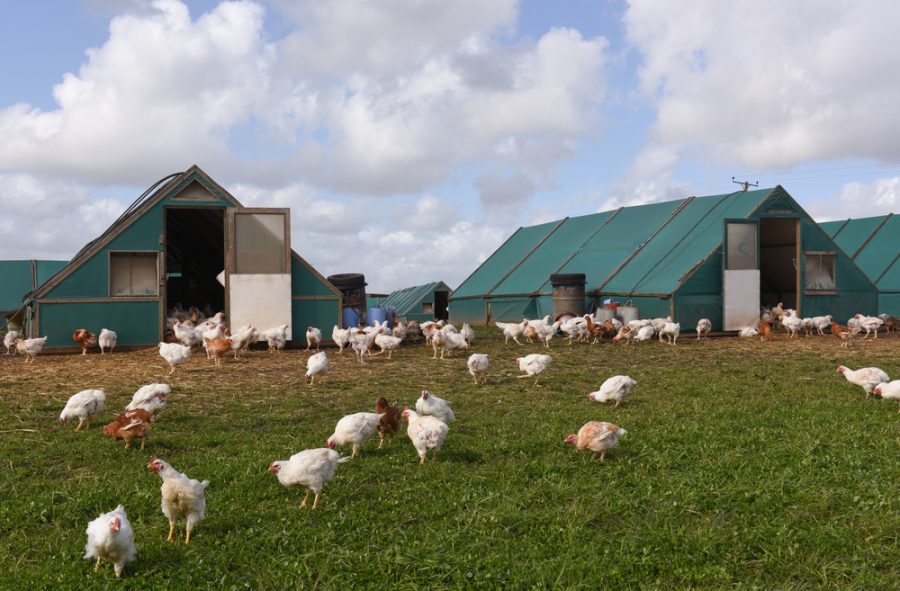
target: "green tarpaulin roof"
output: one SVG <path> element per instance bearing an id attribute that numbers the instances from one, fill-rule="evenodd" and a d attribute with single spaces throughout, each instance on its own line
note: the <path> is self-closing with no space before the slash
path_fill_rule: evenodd
<path id="1" fill-rule="evenodd" d="M 617 210 L 570 218 L 519 229 L 469 277 L 453 295 L 453 299 L 477 296 L 509 296 L 551 292 L 550 275 L 556 273 L 585 273 L 587 291 L 601 291 L 606 293 L 653 294 L 671 294 L 695 266 L 715 250 L 722 241 L 722 224 L 725 219 L 744 219 L 777 189 L 753 191 L 703 197 L 691 197 L 680 200 L 621 208 Z"/>
<path id="2" fill-rule="evenodd" d="M 402 317 L 412 313 L 421 312 L 420 304 L 423 302 L 434 302 L 434 293 L 438 291 L 450 292 L 451 290 L 445 283 L 438 281 L 419 286 L 415 286 L 397 290 L 388 295 L 379 305 L 383 309 L 393 308 L 398 317 Z"/>
<path id="3" fill-rule="evenodd" d="M 900 290 L 900 237 L 900 216 L 888 215 L 866 218 L 842 220 L 821 223 L 820 225 L 835 241 L 844 252 L 852 257 L 854 261 L 880 290 Z"/>

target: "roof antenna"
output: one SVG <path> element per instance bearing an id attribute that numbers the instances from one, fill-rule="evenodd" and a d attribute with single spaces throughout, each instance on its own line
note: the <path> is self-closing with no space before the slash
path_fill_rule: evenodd
<path id="1" fill-rule="evenodd" d="M 747 192 L 750 186 L 756 187 L 760 186 L 759 185 L 758 181 L 753 183 L 746 181 L 736 181 L 734 176 L 731 177 L 733 183 L 738 184 L 742 186 L 742 191 Z"/>

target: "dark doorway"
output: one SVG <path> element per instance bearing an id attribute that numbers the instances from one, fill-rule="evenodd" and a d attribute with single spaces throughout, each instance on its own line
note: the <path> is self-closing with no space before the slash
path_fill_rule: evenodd
<path id="1" fill-rule="evenodd" d="M 167 208 L 165 212 L 166 220 L 166 301 L 167 315 L 177 304 L 187 312 L 193 305 L 205 313 L 223 311 L 225 306 L 224 286 L 215 278 L 225 269 L 224 240 L 224 208 Z"/>
<path id="2" fill-rule="evenodd" d="M 785 308 L 797 309 L 797 288 L 799 275 L 798 266 L 798 232 L 799 220 L 794 218 L 760 219 L 760 277 L 761 287 L 760 302 L 762 306 L 771 307 L 781 302 Z"/>
<path id="3" fill-rule="evenodd" d="M 448 306 L 449 292 L 436 291 L 434 295 L 434 316 L 436 320 L 449 320 L 448 311 Z"/>

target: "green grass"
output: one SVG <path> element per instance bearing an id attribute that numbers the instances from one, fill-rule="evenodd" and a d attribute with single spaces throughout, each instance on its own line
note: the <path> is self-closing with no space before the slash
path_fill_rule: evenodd
<path id="1" fill-rule="evenodd" d="M 101 356 L 43 356 L 27 367 L 19 357 L 0 360 L 0 588 L 357 589 L 530 588 L 577 589 L 899 589 L 900 526 L 897 404 L 870 399 L 834 371 L 837 365 L 879 366 L 899 378 L 898 338 L 856 343 L 842 351 L 830 336 L 797 342 L 724 339 L 668 347 L 655 342 L 628 346 L 552 344 L 553 365 L 539 387 L 515 378 L 514 356 L 539 351 L 538 346 L 506 347 L 496 331 L 481 329 L 473 351 L 492 355 L 488 385 L 475 387 L 465 370 L 465 354 L 439 362 L 419 343 L 360 367 L 349 353 L 340 358 L 331 349 L 332 372 L 313 388 L 304 384 L 306 351 L 289 351 L 278 357 L 260 351 L 216 369 L 201 355 L 180 368 L 170 381 L 175 391 L 142 453 L 103 437 L 99 425 L 79 434 L 56 420 L 68 397 L 80 389 L 103 386 L 109 394 L 104 421 L 127 403 L 137 386 L 168 376 L 155 350 Z M 404 432 L 380 451 L 376 439 L 363 448 L 362 458 L 340 466 L 315 512 L 298 508 L 304 492 L 284 489 L 266 469 L 271 461 L 323 444 L 341 415 L 371 409 L 378 394 L 411 406 L 423 387 L 452 402 L 457 416 L 438 462 L 421 465 Z M 145 466 L 156 455 L 193 478 L 210 480 L 207 519 L 196 528 L 190 545 L 165 543 L 168 523 L 160 510 L 160 478 Z M 109 565 L 96 574 L 91 561 L 82 559 L 87 522 L 122 502 L 136 531 L 138 556 L 117 582 Z M 614 421 L 630 432 L 601 464 L 565 445 L 562 438 L 589 420 Z M 617 372 L 630 374 L 640 384 L 619 408 L 588 402 L 587 393 Z"/>

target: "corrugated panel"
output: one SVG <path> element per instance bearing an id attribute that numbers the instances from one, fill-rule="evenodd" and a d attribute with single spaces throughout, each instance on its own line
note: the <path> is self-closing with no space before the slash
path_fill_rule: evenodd
<path id="1" fill-rule="evenodd" d="M 558 225 L 559 221 L 555 221 L 535 226 L 521 228 L 508 239 L 506 243 L 496 251 L 471 275 L 461 284 L 453 294 L 453 298 L 467 297 L 485 295 L 518 263 Z"/>
<path id="2" fill-rule="evenodd" d="M 159 340 L 159 302 L 153 301 L 130 302 L 125 300 L 116 302 L 64 303 L 39 303 L 40 329 L 41 334 L 35 336 L 49 336 L 47 347 L 77 347 L 71 339 L 72 332 L 79 328 L 85 328 L 97 334 L 105 327 L 118 333 L 118 345 L 156 345 Z M 157 357 L 161 370 L 164 362 Z"/>
<path id="3" fill-rule="evenodd" d="M 686 274 L 713 251 L 723 241 L 724 219 L 744 219 L 761 203 L 771 191 L 765 190 L 697 198 L 690 203 L 619 272 L 603 289 L 610 292 L 629 292 L 651 294 L 668 294 L 677 289 Z"/>
<path id="4" fill-rule="evenodd" d="M 323 331 L 323 338 L 330 339 L 332 326 L 339 325 L 338 315 L 339 311 L 339 304 L 336 300 L 292 300 L 291 305 L 292 326 L 296 327 L 317 326 Z M 304 339 L 303 332 L 295 328 L 292 333 L 295 341 Z"/>
<path id="5" fill-rule="evenodd" d="M 864 271 L 873 282 L 877 280 L 894 260 L 900 250 L 900 216 L 892 216 L 881 228 L 878 232 L 864 247 L 854 260 L 859 267 Z M 847 230 L 846 229 L 838 235 L 839 239 Z M 873 218 L 880 220 L 881 218 Z"/>
<path id="6" fill-rule="evenodd" d="M 37 286 L 41 285 L 58 272 L 64 267 L 65 267 L 68 261 L 53 261 L 39 260 L 36 261 L 37 273 Z"/>
<path id="7" fill-rule="evenodd" d="M 434 298 L 433 293 L 440 286 L 440 282 L 434 282 L 423 285 L 410 287 L 392 292 L 382 304 L 383 308 L 393 307 L 397 316 L 404 316 L 410 313 L 418 313 L 422 311 L 418 306 L 422 301 L 433 302 Z"/>
<path id="8" fill-rule="evenodd" d="M 863 243 L 867 240 L 884 220 L 884 216 L 878 216 L 876 217 L 857 219 L 851 219 L 847 223 L 837 234 L 834 240 L 839 247 L 848 255 L 852 257 Z"/>
<path id="9" fill-rule="evenodd" d="M 559 270 L 560 273 L 584 273 L 586 277 L 586 287 L 588 291 L 594 289 L 612 273 L 628 256 L 645 242 L 671 215 L 683 201 L 675 201 L 630 207 L 623 209 L 604 226 L 602 230 L 592 237 L 574 257 Z"/>
<path id="10" fill-rule="evenodd" d="M 567 219 L 554 233 L 499 285 L 493 290 L 492 295 L 531 293 L 537 291 L 561 265 L 565 263 L 614 212 L 610 211 Z"/>

